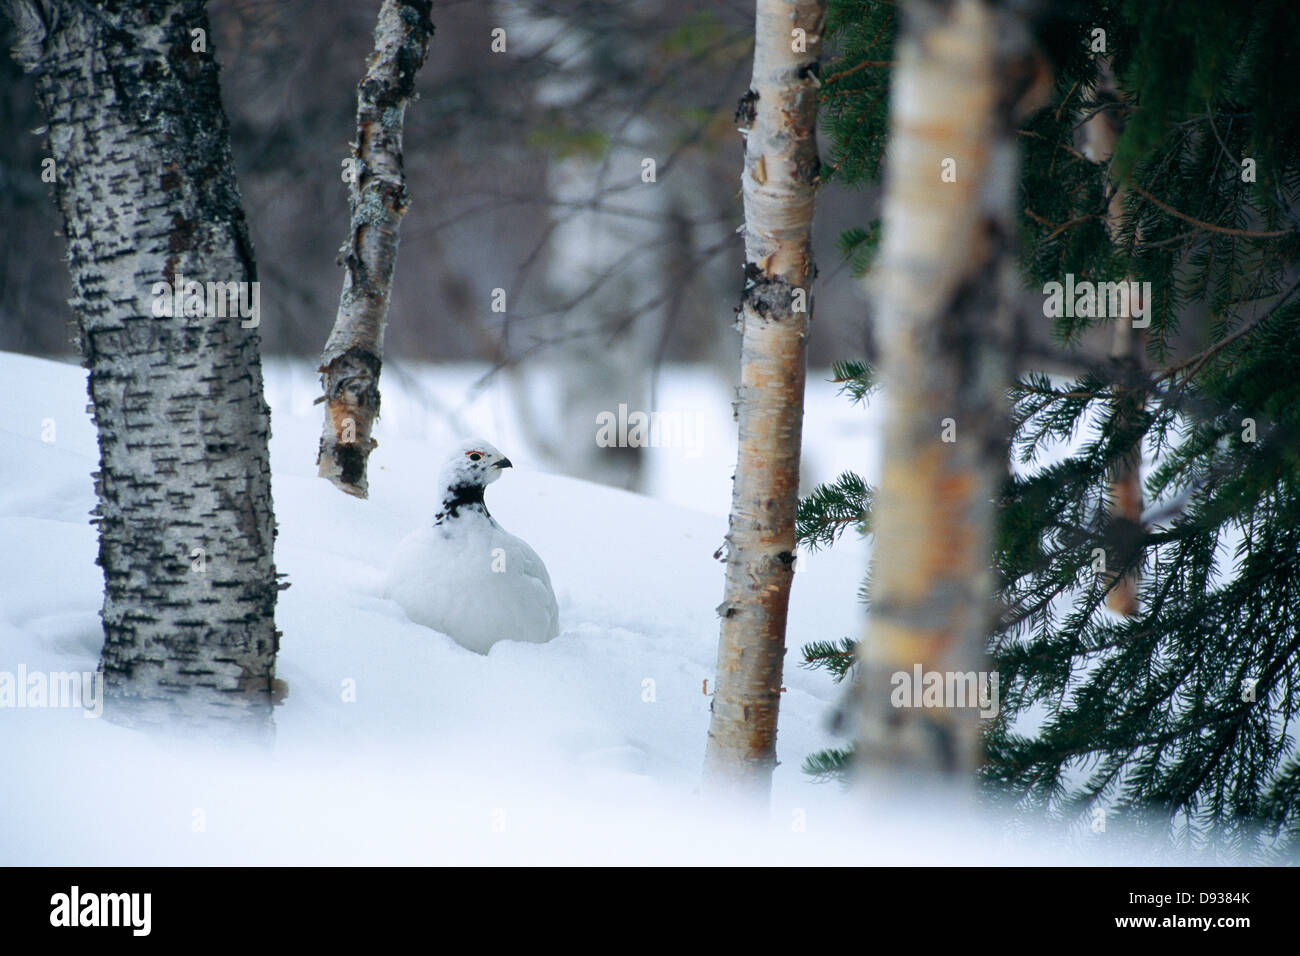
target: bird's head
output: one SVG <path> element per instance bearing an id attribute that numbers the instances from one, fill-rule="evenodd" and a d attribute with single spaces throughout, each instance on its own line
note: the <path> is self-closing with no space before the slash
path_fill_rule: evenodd
<path id="1" fill-rule="evenodd" d="M 491 444 L 480 439 L 473 439 L 461 443 L 454 448 L 440 471 L 439 479 L 443 487 L 450 490 L 465 489 L 481 489 L 500 477 L 502 469 L 512 467 L 510 460 Z"/>

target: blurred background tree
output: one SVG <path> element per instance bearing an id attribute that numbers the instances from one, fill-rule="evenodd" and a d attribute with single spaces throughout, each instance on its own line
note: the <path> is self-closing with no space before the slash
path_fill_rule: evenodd
<path id="1" fill-rule="evenodd" d="M 414 362 L 477 362 L 506 376 L 533 449 L 554 469 L 631 488 L 644 486 L 639 450 L 597 447 L 578 422 L 625 402 L 632 408 L 651 409 L 657 370 L 664 362 L 704 363 L 724 388 L 737 378 L 739 338 L 732 330 L 742 273 L 739 143 L 732 114 L 747 82 L 752 50 L 752 3 L 716 0 L 686 7 L 663 0 L 582 0 L 570 3 L 449 1 L 433 6 L 438 32 L 407 120 L 404 161 L 413 203 L 403 229 L 386 346 L 386 375 Z M 378 0 L 212 0 L 209 5 L 236 162 L 263 282 L 261 331 L 266 355 L 316 359 L 337 305 L 337 250 L 347 231 L 348 204 L 340 166 L 354 129 L 356 65 L 367 55 Z M 40 172 L 39 118 L 28 79 L 5 61 L 0 106 L 7 137 L 0 137 L 0 209 L 11 233 L 25 238 L 0 250 L 0 350 L 71 357 L 59 229 Z M 863 347 L 863 301 L 847 270 L 833 265 L 818 280 L 818 317 L 808 349 L 814 368 Z M 846 193 L 829 187 L 813 238 L 830 264 L 836 235 L 859 217 Z M 493 29 L 505 28 L 505 52 L 492 52 Z M 655 182 L 642 181 L 644 158 L 655 160 Z M 506 291 L 506 312 L 492 311 L 495 289 Z"/>

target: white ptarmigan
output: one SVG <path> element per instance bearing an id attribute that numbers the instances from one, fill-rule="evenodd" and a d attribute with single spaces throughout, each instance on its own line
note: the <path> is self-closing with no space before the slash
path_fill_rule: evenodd
<path id="1" fill-rule="evenodd" d="M 484 489 L 513 464 L 495 446 L 478 439 L 459 444 L 438 475 L 442 504 L 430 524 L 403 539 L 390 566 L 386 593 L 405 610 L 411 620 L 444 633 L 466 648 L 484 654 L 499 640 L 513 640 L 544 643 L 558 634 L 558 606 L 545 564 L 527 543 L 503 529 L 489 513 L 484 502 Z"/>

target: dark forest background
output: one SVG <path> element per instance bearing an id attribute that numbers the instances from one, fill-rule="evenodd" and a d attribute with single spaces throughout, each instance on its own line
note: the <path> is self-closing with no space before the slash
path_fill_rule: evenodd
<path id="1" fill-rule="evenodd" d="M 418 77 L 419 100 L 408 114 L 405 151 L 412 206 L 403 228 L 386 350 L 395 359 L 516 363 L 577 341 L 634 338 L 630 346 L 648 361 L 709 361 L 733 375 L 739 337 L 728 333 L 741 285 L 739 172 L 742 147 L 732 114 L 747 84 L 752 54 L 752 3 L 590 2 L 507 4 L 476 1 L 437 4 L 430 59 Z M 265 352 L 315 358 L 334 318 L 341 276 L 334 260 L 347 229 L 347 202 L 339 167 L 355 126 L 355 86 L 368 54 L 377 3 L 334 0 L 214 0 L 209 6 L 240 184 L 258 256 Z M 39 174 L 43 151 L 31 81 L 8 56 L 0 58 L 0 126 L 17 133 L 0 139 L 0 212 L 9 241 L 0 246 L 0 349 L 42 355 L 72 355 L 67 276 L 57 214 Z M 815 367 L 864 350 L 864 298 L 834 244 L 842 230 L 872 217 L 873 195 L 831 183 L 819 197 L 815 242 L 820 266 L 810 358 Z M 572 246 L 595 223 L 600 247 L 594 256 Z M 507 29 L 507 54 L 491 52 L 491 30 Z M 491 311 L 492 289 L 508 290 L 508 313 Z M 640 159 L 656 160 L 655 186 L 642 184 Z"/>

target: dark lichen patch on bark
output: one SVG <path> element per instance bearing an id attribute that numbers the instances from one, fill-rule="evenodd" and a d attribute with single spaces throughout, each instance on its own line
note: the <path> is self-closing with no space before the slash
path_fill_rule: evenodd
<path id="1" fill-rule="evenodd" d="M 795 161 L 795 176 L 798 181 L 813 186 L 820 186 L 822 165 L 818 152 L 814 151 L 810 153 L 805 152 L 797 155 Z"/>
<path id="2" fill-rule="evenodd" d="M 734 120 L 739 128 L 747 130 L 752 127 L 757 117 L 757 104 L 760 96 L 755 90 L 749 89 L 738 101 L 734 116 Z"/>
<path id="3" fill-rule="evenodd" d="M 744 269 L 745 279 L 742 294 L 742 304 L 752 313 L 763 319 L 779 320 L 788 318 L 795 314 L 793 297 L 796 287 L 782 277 L 767 275 L 760 266 L 752 262 L 747 262 Z"/>
<path id="4" fill-rule="evenodd" d="M 355 443 L 349 444 L 339 443 L 333 450 L 335 462 L 339 468 L 341 481 L 347 485 L 360 487 L 365 482 L 367 455 L 362 446 Z"/>
<path id="5" fill-rule="evenodd" d="M 331 403 L 341 402 L 354 407 L 371 409 L 374 415 L 378 415 L 381 398 L 378 383 L 383 360 L 367 348 L 354 347 L 347 350 L 319 369 L 329 389 L 324 398 Z"/>

